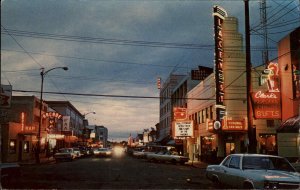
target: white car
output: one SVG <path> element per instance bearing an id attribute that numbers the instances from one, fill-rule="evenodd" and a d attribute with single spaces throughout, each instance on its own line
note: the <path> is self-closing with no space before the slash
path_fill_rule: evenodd
<path id="1" fill-rule="evenodd" d="M 170 162 L 174 164 L 178 163 L 183 164 L 186 162 L 188 162 L 189 158 L 184 156 L 180 156 L 177 152 L 173 151 L 162 151 L 155 153 L 151 153 L 147 154 L 147 160 L 150 161 L 155 162 L 159 161 L 164 162 Z"/>
<path id="2" fill-rule="evenodd" d="M 93 150 L 93 154 L 96 156 L 99 156 L 102 157 L 100 156 L 105 157 L 111 157 L 113 152 L 112 153 L 112 149 L 108 148 L 97 148 Z"/>
<path id="3" fill-rule="evenodd" d="M 206 177 L 212 181 L 218 188 L 223 185 L 228 186 L 235 188 L 258 189 L 300 189 L 300 174 L 296 172 L 295 168 L 293 168 L 286 158 L 281 157 L 277 156 L 257 154 L 233 154 L 228 156 L 218 165 L 211 165 L 207 166 L 206 173 Z"/>
<path id="4" fill-rule="evenodd" d="M 55 160 L 58 161 L 64 160 L 68 160 L 72 161 L 73 160 L 77 157 L 77 153 L 73 151 L 75 150 L 72 148 L 61 148 L 54 156 Z"/>

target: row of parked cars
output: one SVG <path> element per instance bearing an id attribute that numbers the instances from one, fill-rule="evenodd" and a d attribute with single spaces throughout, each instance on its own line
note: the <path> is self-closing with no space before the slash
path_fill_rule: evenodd
<path id="1" fill-rule="evenodd" d="M 107 156 L 112 156 L 112 149 L 108 148 L 100 148 L 82 147 L 75 147 L 71 148 L 63 148 L 59 149 L 57 153 L 54 154 L 54 157 L 56 161 L 71 161 L 81 157 L 85 157 L 94 155 L 95 156 L 104 156 L 109 157 Z"/>
<path id="2" fill-rule="evenodd" d="M 174 164 L 180 163 L 181 164 L 188 162 L 189 158 L 185 156 L 179 155 L 175 148 L 171 146 L 163 146 L 153 145 L 155 146 L 150 146 L 135 148 L 137 149 L 133 150 L 132 155 L 137 158 L 142 158 L 146 159 L 151 162 L 170 162 Z"/>

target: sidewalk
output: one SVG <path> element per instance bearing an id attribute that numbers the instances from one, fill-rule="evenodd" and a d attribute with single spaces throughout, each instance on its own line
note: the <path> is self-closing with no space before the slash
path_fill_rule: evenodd
<path id="1" fill-rule="evenodd" d="M 208 164 L 204 162 L 198 161 L 189 161 L 188 160 L 187 165 L 191 165 L 190 166 L 202 169 L 206 169 Z"/>
<path id="2" fill-rule="evenodd" d="M 38 164 L 46 164 L 50 163 L 55 162 L 55 159 L 52 157 L 47 158 L 45 157 L 41 157 L 40 159 L 40 163 Z M 23 165 L 32 165 L 37 164 L 35 159 L 31 159 L 33 160 L 25 160 L 18 163 L 22 166 Z"/>

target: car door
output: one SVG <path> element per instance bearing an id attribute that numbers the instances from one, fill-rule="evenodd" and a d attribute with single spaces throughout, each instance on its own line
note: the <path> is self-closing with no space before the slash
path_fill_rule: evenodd
<path id="1" fill-rule="evenodd" d="M 218 177 L 220 183 L 225 184 L 227 184 L 227 172 L 231 158 L 231 156 L 227 156 L 224 161 L 220 164 L 216 171 L 215 171 Z"/>
<path id="2" fill-rule="evenodd" d="M 227 170 L 226 180 L 228 184 L 229 185 L 233 187 L 241 187 L 241 186 L 243 183 L 243 170 L 241 168 L 241 156 L 239 155 L 235 155 L 234 157 L 233 155 L 229 163 Z"/>

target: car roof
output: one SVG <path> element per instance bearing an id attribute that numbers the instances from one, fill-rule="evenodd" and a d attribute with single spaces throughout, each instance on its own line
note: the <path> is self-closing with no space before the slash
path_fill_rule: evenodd
<path id="1" fill-rule="evenodd" d="M 273 157 L 282 158 L 282 157 L 274 155 L 261 154 L 251 153 L 246 153 L 242 154 L 231 154 L 229 155 L 243 156 L 249 156 L 264 157 Z"/>

